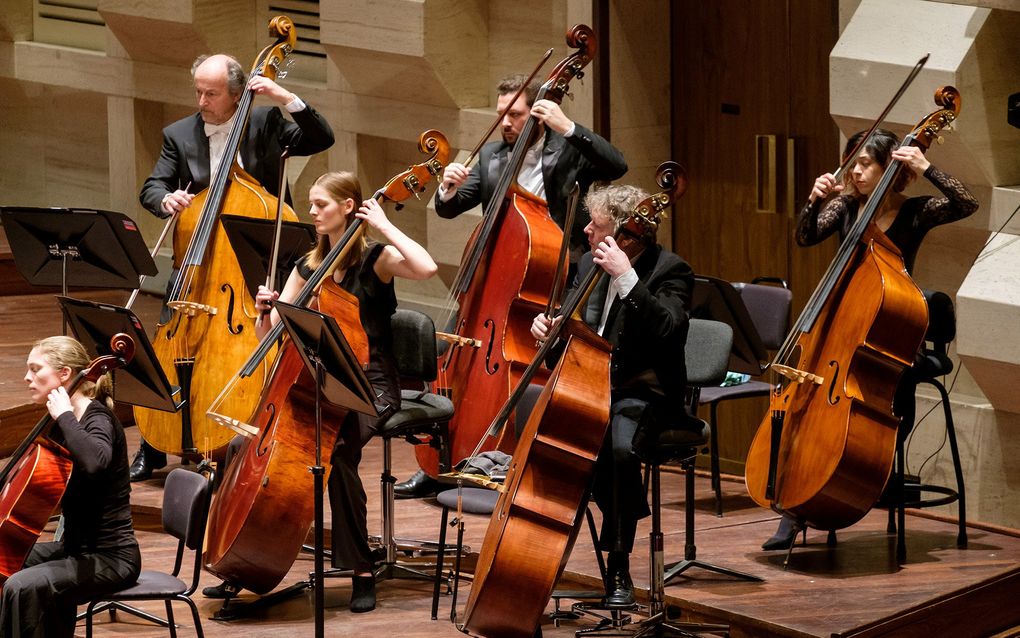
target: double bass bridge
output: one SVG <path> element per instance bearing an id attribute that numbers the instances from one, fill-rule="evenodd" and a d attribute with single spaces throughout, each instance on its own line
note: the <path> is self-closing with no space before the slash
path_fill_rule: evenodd
<path id="1" fill-rule="evenodd" d="M 823 384 L 825 380 L 824 377 L 788 366 L 779 364 L 772 364 L 771 369 L 790 380 L 799 383 L 803 383 L 807 380 L 819 385 Z"/>
<path id="2" fill-rule="evenodd" d="M 217 315 L 218 308 L 208 304 L 202 304 L 190 301 L 171 301 L 166 304 L 171 309 L 179 312 L 187 317 L 192 318 L 201 313 L 212 315 Z"/>

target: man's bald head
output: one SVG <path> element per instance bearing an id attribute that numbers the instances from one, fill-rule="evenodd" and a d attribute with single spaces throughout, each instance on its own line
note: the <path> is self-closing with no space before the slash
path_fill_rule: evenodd
<path id="1" fill-rule="evenodd" d="M 197 102 L 203 121 L 212 124 L 220 124 L 229 120 L 235 111 L 246 81 L 243 69 L 235 59 L 226 55 L 219 54 L 210 56 L 201 56 L 193 63 L 192 72 Z"/>

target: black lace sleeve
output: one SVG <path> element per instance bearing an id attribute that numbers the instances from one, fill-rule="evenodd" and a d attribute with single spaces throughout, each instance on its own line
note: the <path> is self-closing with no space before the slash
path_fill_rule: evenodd
<path id="1" fill-rule="evenodd" d="M 928 228 L 948 223 L 968 217 L 977 210 L 979 203 L 963 183 L 932 165 L 930 165 L 923 175 L 943 193 L 944 197 L 931 197 L 926 200 L 920 211 L 919 222 L 924 226 Z"/>
<path id="2" fill-rule="evenodd" d="M 809 246 L 817 244 L 823 241 L 835 232 L 845 226 L 845 220 L 851 213 L 852 198 L 848 196 L 839 196 L 829 200 L 823 205 L 820 199 L 805 205 L 798 216 L 795 238 L 799 246 Z"/>

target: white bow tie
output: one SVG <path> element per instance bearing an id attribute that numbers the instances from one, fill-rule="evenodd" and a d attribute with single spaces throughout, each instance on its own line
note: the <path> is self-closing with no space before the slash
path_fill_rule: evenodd
<path id="1" fill-rule="evenodd" d="M 220 133 L 224 134 L 229 133 L 232 123 L 232 119 L 224 123 L 216 124 L 204 123 L 204 131 L 207 137 L 211 137 L 215 134 Z"/>

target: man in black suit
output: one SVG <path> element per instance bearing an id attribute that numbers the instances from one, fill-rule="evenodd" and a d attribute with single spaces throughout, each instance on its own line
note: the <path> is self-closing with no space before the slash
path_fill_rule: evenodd
<path id="1" fill-rule="evenodd" d="M 451 163 L 445 168 L 441 185 L 435 196 L 436 211 L 442 218 L 452 218 L 480 204 L 487 205 L 506 164 L 511 150 L 529 117 L 534 116 L 542 126 L 543 134 L 528 150 L 516 180 L 523 188 L 547 201 L 551 217 L 562 228 L 565 221 L 568 195 L 575 182 L 579 184 L 581 201 L 595 181 L 611 181 L 621 177 L 627 172 L 627 164 L 621 152 L 599 135 L 566 117 L 557 103 L 550 100 L 536 100 L 539 87 L 533 82 L 511 106 L 510 101 L 527 78 L 521 74 L 503 79 L 497 87 L 497 112 L 506 112 L 501 121 L 502 140 L 486 143 L 480 151 L 478 163 L 470 170 L 460 163 Z M 587 223 L 587 212 L 581 206 L 571 230 L 571 246 L 583 253 L 584 239 L 583 229 Z"/>
<path id="2" fill-rule="evenodd" d="M 694 271 L 682 258 L 658 245 L 650 245 L 632 262 L 614 240 L 615 233 L 648 194 L 634 187 L 612 185 L 588 194 L 587 200 L 591 219 L 585 229 L 591 251 L 580 259 L 575 287 L 592 268 L 601 268 L 609 277 L 602 277 L 583 308 L 583 320 L 612 345 L 610 426 L 596 465 L 592 496 L 604 515 L 598 546 L 607 553 L 607 604 L 623 606 L 634 604 L 633 587 L 629 572 L 629 554 L 633 547 L 637 521 L 650 513 L 642 480 L 638 448 L 641 437 L 648 437 L 666 423 L 669 415 L 682 412 L 686 381 L 684 351 L 688 330 L 688 311 Z M 544 340 L 555 321 L 542 314 L 535 317 L 530 333 L 537 339 Z"/>
<path id="3" fill-rule="evenodd" d="M 542 135 L 527 151 L 517 178 L 518 185 L 548 202 L 549 215 L 562 229 L 567 213 L 567 201 L 574 182 L 579 184 L 581 202 L 595 181 L 611 181 L 621 177 L 627 172 L 627 164 L 621 152 L 599 135 L 567 118 L 557 103 L 546 99 L 536 100 L 539 87 L 536 83 L 529 84 L 511 106 L 511 100 L 527 79 L 523 74 L 503 79 L 497 87 L 497 112 L 504 113 L 501 123 L 502 140 L 487 143 L 480 149 L 478 162 L 471 170 L 459 163 L 448 163 L 435 198 L 436 211 L 442 218 L 453 218 L 478 205 L 487 205 L 507 164 L 510 153 L 528 119 L 533 115 L 541 126 Z M 409 498 L 431 494 L 438 487 L 435 481 L 420 470 L 408 480 L 394 485 L 396 498 Z M 584 228 L 588 222 L 587 209 L 580 205 L 571 230 L 571 263 L 585 250 Z"/>
<path id="4" fill-rule="evenodd" d="M 219 166 L 229 167 L 231 160 L 222 157 L 226 140 L 237 113 L 238 104 L 246 86 L 256 95 L 263 95 L 287 109 L 294 121 L 287 120 L 277 107 L 256 107 L 251 110 L 246 133 L 240 144 L 237 160 L 242 168 L 272 194 L 278 195 L 282 148 L 289 147 L 290 156 L 314 154 L 330 147 L 334 141 L 332 130 L 326 120 L 298 97 L 267 77 L 257 76 L 249 80 L 245 71 L 233 57 L 220 54 L 199 57 L 191 67 L 199 111 L 164 128 L 162 150 L 152 173 L 143 184 L 139 198 L 143 206 L 154 215 L 163 218 L 179 213 L 190 204 L 196 194 L 209 186 Z M 130 468 L 131 481 L 139 481 L 151 477 L 152 471 L 166 465 L 165 454 L 152 448 L 143 440 Z"/>

